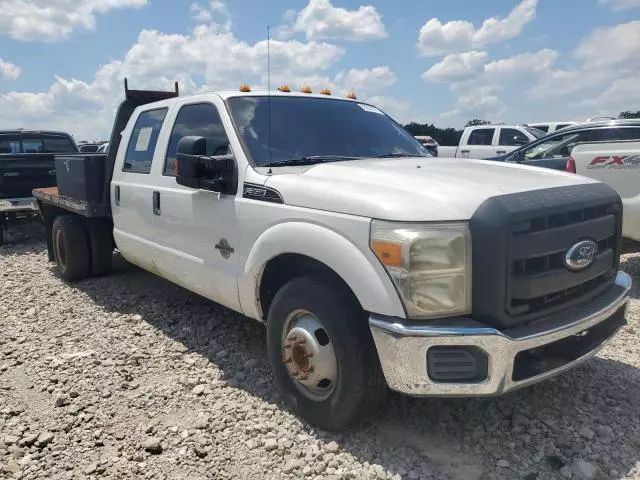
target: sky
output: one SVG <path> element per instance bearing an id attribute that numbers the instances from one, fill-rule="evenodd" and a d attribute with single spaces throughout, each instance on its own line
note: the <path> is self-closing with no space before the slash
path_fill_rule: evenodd
<path id="1" fill-rule="evenodd" d="M 355 92 L 358 98 L 374 104 L 400 122 L 434 123 L 440 127 L 461 127 L 472 117 L 507 123 L 578 120 L 600 115 L 617 116 L 622 110 L 640 110 L 640 0 L 449 0 L 200 0 L 0 0 L 0 128 L 64 129 L 78 140 L 108 139 L 116 107 L 123 97 L 123 78 L 128 77 L 130 88 L 169 89 L 178 80 L 182 95 L 234 89 L 244 82 L 256 89 L 267 87 L 267 26 L 270 25 L 271 88 L 287 83 L 294 90 L 307 84 L 315 91 L 328 87 L 335 96 Z"/>

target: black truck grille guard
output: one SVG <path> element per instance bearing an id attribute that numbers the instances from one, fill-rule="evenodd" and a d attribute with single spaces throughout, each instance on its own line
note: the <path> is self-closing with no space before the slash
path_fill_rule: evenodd
<path id="1" fill-rule="evenodd" d="M 589 301 L 612 285 L 618 268 L 618 260 L 621 244 L 621 229 L 622 207 L 619 197 L 611 188 L 601 184 L 583 185 L 512 194 L 491 198 L 481 206 L 471 220 L 473 271 L 473 318 L 498 328 L 506 328 L 529 323 L 541 318 Z M 593 240 L 598 247 L 593 263 L 582 271 L 570 271 L 564 264 L 565 253 L 573 245 L 582 240 Z"/>

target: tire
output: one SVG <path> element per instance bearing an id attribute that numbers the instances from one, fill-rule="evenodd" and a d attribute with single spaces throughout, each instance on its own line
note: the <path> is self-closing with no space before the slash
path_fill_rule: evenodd
<path id="1" fill-rule="evenodd" d="M 102 276 L 107 274 L 111 271 L 114 247 L 112 239 L 112 232 L 111 225 L 107 222 L 100 219 L 92 219 L 88 221 L 87 227 L 89 238 L 89 243 L 91 259 L 91 263 L 90 272 L 91 276 Z"/>
<path id="2" fill-rule="evenodd" d="M 84 218 L 74 215 L 62 215 L 55 218 L 52 228 L 52 234 L 54 254 L 61 276 L 65 281 L 71 282 L 81 280 L 87 277 L 90 272 L 90 254 L 87 231 Z"/>
<path id="3" fill-rule="evenodd" d="M 330 282 L 314 277 L 301 277 L 290 281 L 281 288 L 275 296 L 269 311 L 267 323 L 268 352 L 276 382 L 288 404 L 305 420 L 315 426 L 328 430 L 339 430 L 354 422 L 366 411 L 383 398 L 386 388 L 379 361 L 368 325 L 367 316 L 350 294 L 332 286 Z M 309 361 L 313 367 L 309 376 L 316 375 L 311 391 L 301 383 L 304 373 L 295 376 L 296 371 L 305 370 L 306 365 L 295 358 L 301 356 L 293 354 L 300 348 L 285 334 L 288 330 L 291 336 L 300 324 L 306 329 L 309 322 L 319 321 L 325 333 L 314 330 L 316 339 L 332 347 L 336 359 L 334 381 L 328 384 L 325 379 L 314 383 L 330 369 L 323 369 L 320 363 L 314 365 L 313 360 L 320 360 L 324 353 L 316 353 Z M 314 343 L 305 332 L 302 336 L 305 340 L 304 347 L 313 352 Z M 287 328 L 296 315 L 301 315 L 294 329 Z M 326 385 L 332 386 L 330 392 L 317 390 Z M 285 356 L 295 360 L 284 362 Z M 299 339 L 296 332 L 294 339 Z"/>

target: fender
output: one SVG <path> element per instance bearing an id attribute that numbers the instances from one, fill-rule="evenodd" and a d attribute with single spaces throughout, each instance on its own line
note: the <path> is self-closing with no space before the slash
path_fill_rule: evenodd
<path id="1" fill-rule="evenodd" d="M 383 315 L 405 318 L 405 312 L 399 297 L 387 273 L 371 251 L 368 256 L 359 249 L 347 238 L 325 227 L 315 224 L 296 221 L 277 224 L 264 231 L 254 243 L 238 281 L 240 301 L 245 315 L 258 320 L 262 319 L 258 293 L 261 275 L 268 261 L 283 253 L 295 253 L 310 257 L 324 264 L 338 274 L 351 288 L 364 310 Z"/>

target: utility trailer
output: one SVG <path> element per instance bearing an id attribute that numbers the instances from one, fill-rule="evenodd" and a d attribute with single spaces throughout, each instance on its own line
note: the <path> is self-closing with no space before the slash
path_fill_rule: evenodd
<path id="1" fill-rule="evenodd" d="M 109 185 L 112 177 L 114 163 L 121 140 L 121 134 L 134 110 L 141 105 L 180 96 L 177 81 L 174 91 L 129 90 L 127 79 L 124 79 L 125 98 L 118 108 L 112 130 L 109 151 L 105 154 L 72 154 L 55 156 L 55 170 L 57 187 L 39 188 L 33 190 L 38 210 L 45 225 L 48 255 L 49 261 L 56 261 L 65 280 L 73 281 L 90 276 L 98 276 L 106 274 L 110 270 L 114 247 Z M 75 255 L 68 255 L 64 248 L 64 244 L 72 246 Z M 54 242 L 56 244 L 58 255 L 54 255 Z"/>

